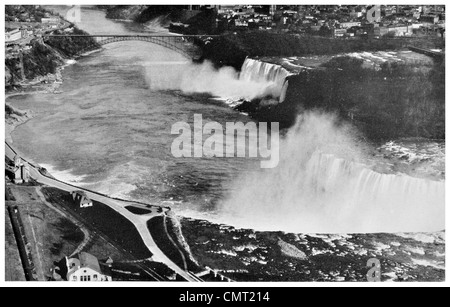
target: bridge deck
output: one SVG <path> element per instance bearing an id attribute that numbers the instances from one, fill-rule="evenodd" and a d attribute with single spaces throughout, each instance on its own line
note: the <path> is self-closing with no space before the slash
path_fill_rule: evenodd
<path id="1" fill-rule="evenodd" d="M 43 37 L 142 37 L 163 38 L 177 38 L 181 37 L 188 38 L 196 38 L 219 37 L 219 35 L 179 35 L 175 34 L 171 35 L 166 35 L 138 34 L 118 35 L 114 34 L 114 35 L 109 34 L 87 35 L 72 35 L 66 34 L 68 35 L 62 34 L 44 34 Z"/>
<path id="2" fill-rule="evenodd" d="M 43 39 L 56 38 L 63 38 L 67 37 L 74 38 L 92 38 L 100 45 L 104 45 L 116 42 L 125 41 L 143 41 L 156 44 L 172 50 L 179 53 L 187 58 L 195 60 L 199 58 L 201 54 L 201 49 L 195 44 L 195 40 L 216 37 L 213 35 L 159 35 L 143 34 L 113 35 L 109 34 L 89 35 L 79 35 L 53 34 L 51 35 L 43 35 Z"/>

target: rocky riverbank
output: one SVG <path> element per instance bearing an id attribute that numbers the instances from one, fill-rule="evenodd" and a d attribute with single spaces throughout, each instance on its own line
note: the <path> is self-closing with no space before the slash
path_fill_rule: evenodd
<path id="1" fill-rule="evenodd" d="M 445 280 L 445 232 L 405 234 L 347 234 L 343 235 L 323 234 L 290 234 L 282 232 L 260 232 L 248 229 L 238 229 L 225 225 L 219 225 L 183 217 L 181 221 L 185 238 L 191 249 L 194 257 L 203 265 L 222 272 L 227 276 L 237 281 L 278 281 L 291 282 L 295 281 L 344 282 L 366 282 L 369 269 L 368 260 L 375 259 L 381 262 L 381 282 L 419 282 L 432 281 L 437 282 Z"/>
<path id="2" fill-rule="evenodd" d="M 14 56 L 7 53 L 5 63 L 5 87 L 7 92 L 14 92 L 34 90 L 41 90 L 54 91 L 58 84 L 62 83 L 61 71 L 65 65 L 69 64 L 76 58 L 88 51 L 99 49 L 101 47 L 92 38 L 76 37 L 60 37 L 44 39 L 38 38 L 31 41 L 30 48 L 22 51 L 21 56 Z M 89 34 L 74 27 L 72 35 L 84 35 Z M 64 34 L 56 30 L 54 34 Z"/>

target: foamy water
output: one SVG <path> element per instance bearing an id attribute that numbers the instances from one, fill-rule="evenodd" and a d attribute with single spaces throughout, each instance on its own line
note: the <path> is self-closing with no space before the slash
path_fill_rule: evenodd
<path id="1" fill-rule="evenodd" d="M 280 146 L 281 156 L 280 166 L 276 170 L 262 171 L 242 176 L 236 183 L 236 188 L 222 204 L 220 218 L 222 222 L 242 227 L 249 227 L 260 230 L 281 230 L 298 233 L 343 233 L 439 231 L 445 229 L 445 182 L 411 177 L 404 174 L 384 174 L 371 170 L 368 165 L 362 164 L 365 160 L 364 153 L 358 146 L 347 129 L 337 126 L 333 116 L 322 114 L 309 113 L 301 117 L 301 121 L 289 133 Z"/>
<path id="2" fill-rule="evenodd" d="M 83 184 L 83 180 L 88 176 L 86 175 L 77 175 L 73 174 L 73 169 L 59 170 L 58 170 L 53 166 L 48 164 L 44 164 L 40 163 L 39 165 L 44 168 L 55 178 L 61 181 L 75 185 L 81 185 Z"/>

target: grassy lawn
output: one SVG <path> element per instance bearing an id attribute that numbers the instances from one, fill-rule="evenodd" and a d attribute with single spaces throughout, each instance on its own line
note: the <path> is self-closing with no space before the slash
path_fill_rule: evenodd
<path id="1" fill-rule="evenodd" d="M 73 200 L 70 194 L 54 188 L 44 188 L 43 192 L 48 201 L 58 204 L 69 210 L 79 217 L 87 226 L 91 226 L 95 229 L 99 231 L 113 241 L 127 252 L 131 254 L 138 259 L 149 259 L 152 255 L 151 253 L 146 247 L 133 223 L 106 205 L 94 201 L 93 207 L 87 208 L 81 208 L 74 204 Z"/>

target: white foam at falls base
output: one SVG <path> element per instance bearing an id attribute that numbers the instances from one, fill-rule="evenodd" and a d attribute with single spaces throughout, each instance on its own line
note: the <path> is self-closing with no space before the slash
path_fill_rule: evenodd
<path id="1" fill-rule="evenodd" d="M 335 125 L 328 116 L 312 115 L 305 115 L 303 122 L 292 129 L 280 145 L 280 164 L 276 169 L 258 171 L 244 175 L 236 182 L 234 190 L 222 204 L 219 221 L 240 228 L 250 228 L 263 231 L 284 231 L 296 233 L 328 233 L 433 232 L 445 229 L 445 182 L 410 177 L 402 174 L 384 174 L 373 171 L 360 162 L 357 154 L 352 155 L 345 150 L 354 149 L 355 145 L 341 128 Z"/>
<path id="2" fill-rule="evenodd" d="M 212 63 L 206 61 L 201 64 L 181 64 L 185 62 L 174 63 L 176 65 L 164 65 L 162 62 L 155 66 L 155 62 L 149 62 L 146 66 L 146 81 L 150 88 L 155 91 L 166 90 L 179 90 L 186 94 L 207 93 L 215 97 L 227 98 L 233 100 L 263 98 L 269 95 L 278 97 L 281 90 L 274 87 L 274 82 L 261 80 L 259 81 L 239 79 L 239 74 L 234 68 L 225 66 L 217 70 Z"/>
<path id="3" fill-rule="evenodd" d="M 246 191 L 237 198 L 241 203 L 238 215 L 246 214 L 242 226 L 265 230 L 283 230 L 292 232 L 313 233 L 364 233 L 369 232 L 438 231 L 445 228 L 444 209 L 444 194 L 445 186 L 443 182 L 420 179 L 402 175 L 380 174 L 366 168 L 362 165 L 347 161 L 327 154 L 315 153 L 303 169 L 284 170 L 285 178 L 275 176 L 272 181 L 273 185 L 270 189 L 258 188 Z M 250 206 L 242 202 L 253 198 Z M 261 187 L 266 186 L 266 182 L 262 182 Z"/>

